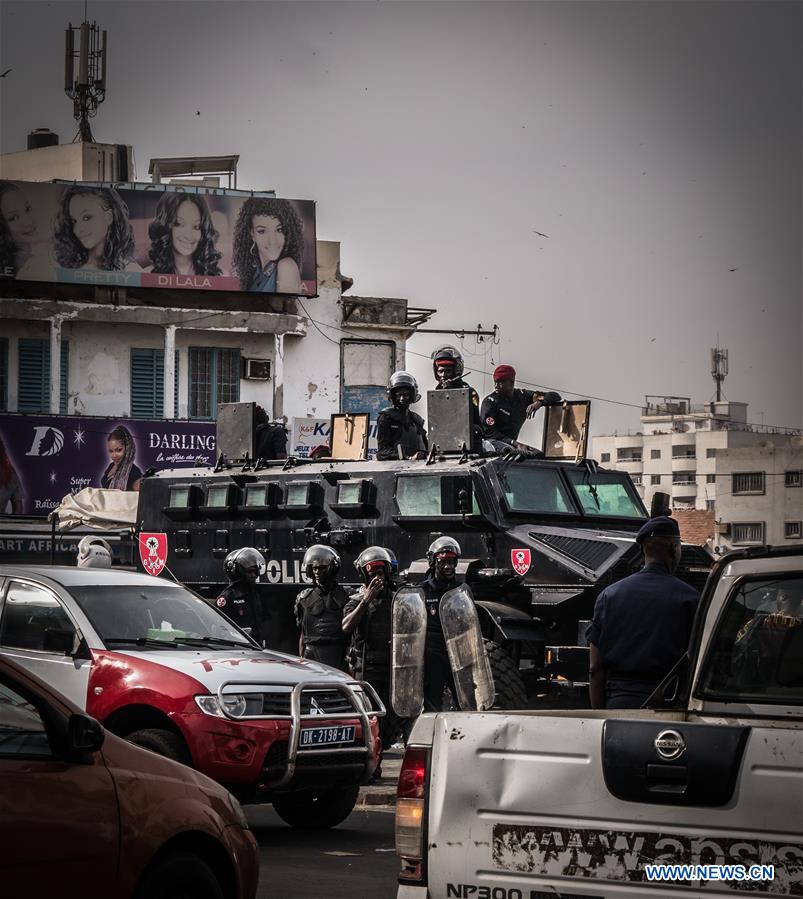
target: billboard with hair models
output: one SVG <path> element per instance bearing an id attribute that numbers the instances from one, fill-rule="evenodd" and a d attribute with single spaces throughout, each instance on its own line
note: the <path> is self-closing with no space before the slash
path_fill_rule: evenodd
<path id="1" fill-rule="evenodd" d="M 108 185 L 39 183 L 0 181 L 0 279 L 147 288 L 207 290 L 316 296 L 315 205 L 312 201 L 279 199 L 274 197 L 222 194 L 214 191 L 173 189 L 133 190 Z"/>

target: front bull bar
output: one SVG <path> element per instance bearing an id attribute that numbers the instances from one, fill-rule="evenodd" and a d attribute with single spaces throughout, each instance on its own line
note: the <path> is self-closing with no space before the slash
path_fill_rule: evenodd
<path id="1" fill-rule="evenodd" d="M 230 680 L 221 684 L 217 692 L 218 703 L 222 713 L 227 719 L 237 722 L 260 720 L 290 720 L 287 768 L 281 778 L 270 784 L 270 790 L 279 789 L 287 785 L 294 777 L 298 755 L 302 722 L 309 720 L 347 720 L 359 717 L 362 726 L 363 746 L 352 746 L 302 750 L 304 755 L 344 754 L 357 752 L 365 754 L 363 778 L 369 777 L 372 754 L 370 717 L 380 718 L 386 715 L 385 707 L 372 685 L 365 681 L 349 683 L 334 683 L 327 681 L 303 681 L 293 685 L 290 694 L 290 715 L 280 714 L 237 716 L 228 713 L 223 701 L 226 687 L 236 687 L 236 693 L 255 692 L 267 692 L 271 688 L 287 688 L 287 683 L 243 681 Z M 301 713 L 301 697 L 303 692 L 328 691 L 335 690 L 345 696 L 351 704 L 354 712 L 325 713 L 321 714 Z M 372 710 L 366 712 L 353 687 L 358 685 L 371 702 Z M 250 691 L 244 690 L 244 686 L 254 688 Z"/>

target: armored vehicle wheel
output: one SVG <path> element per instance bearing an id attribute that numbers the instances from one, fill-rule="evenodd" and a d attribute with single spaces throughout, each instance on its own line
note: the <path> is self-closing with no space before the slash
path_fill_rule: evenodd
<path id="1" fill-rule="evenodd" d="M 494 680 L 495 694 L 494 709 L 505 710 L 514 710 L 526 708 L 526 690 L 521 676 L 515 663 L 499 644 L 485 639 L 485 646 L 491 666 Z"/>
<path id="2" fill-rule="evenodd" d="M 134 744 L 191 767 L 192 763 L 188 752 L 182 738 L 168 730 L 156 728 L 138 730 L 126 735 L 126 739 Z"/>
<path id="3" fill-rule="evenodd" d="M 347 818 L 355 806 L 359 791 L 359 785 L 350 785 L 319 792 L 279 797 L 273 800 L 273 806 L 277 814 L 289 825 L 296 828 L 310 830 L 319 830 L 328 829 L 337 825 Z"/>

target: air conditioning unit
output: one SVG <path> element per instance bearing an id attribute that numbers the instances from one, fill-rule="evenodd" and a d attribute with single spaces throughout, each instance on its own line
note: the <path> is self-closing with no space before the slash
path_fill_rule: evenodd
<path id="1" fill-rule="evenodd" d="M 270 380 L 271 376 L 271 368 L 272 360 L 266 359 L 245 358 L 243 361 L 244 367 L 243 378 L 250 380 Z"/>
<path id="2" fill-rule="evenodd" d="M 723 536 L 728 536 L 731 532 L 731 523 L 727 522 L 720 522 L 718 525 L 719 534 Z"/>

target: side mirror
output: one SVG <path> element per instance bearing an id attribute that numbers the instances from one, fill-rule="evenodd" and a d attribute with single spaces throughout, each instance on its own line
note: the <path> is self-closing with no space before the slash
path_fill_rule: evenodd
<path id="1" fill-rule="evenodd" d="M 82 713 L 76 713 L 69 716 L 67 728 L 67 749 L 69 754 L 75 754 L 94 753 L 102 747 L 105 737 L 103 726 L 95 719 Z"/>
<path id="2" fill-rule="evenodd" d="M 81 640 L 73 628 L 46 628 L 43 637 L 43 649 L 48 652 L 59 653 L 66 655 L 74 655 L 77 651 Z"/>

